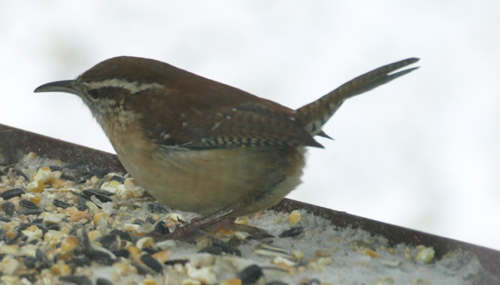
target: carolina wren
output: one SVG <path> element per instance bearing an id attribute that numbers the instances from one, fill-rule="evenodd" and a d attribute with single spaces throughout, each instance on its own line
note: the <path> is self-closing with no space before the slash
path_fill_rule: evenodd
<path id="1" fill-rule="evenodd" d="M 133 57 L 116 57 L 101 62 L 73 80 L 51 82 L 38 87 L 34 92 L 65 92 L 75 94 L 83 100 L 107 135 L 124 167 L 155 199 L 172 208 L 208 215 L 220 212 L 220 216 L 233 217 L 245 215 L 270 207 L 278 202 L 298 185 L 304 168 L 306 147 L 323 147 L 313 137 L 318 136 L 329 137 L 321 130 L 323 126 L 347 98 L 363 93 L 415 70 L 411 68 L 394 72 L 419 60 L 410 58 L 380 67 L 348 82 L 317 100 L 298 109 L 294 110 L 235 88 L 205 78 L 156 60 Z"/>

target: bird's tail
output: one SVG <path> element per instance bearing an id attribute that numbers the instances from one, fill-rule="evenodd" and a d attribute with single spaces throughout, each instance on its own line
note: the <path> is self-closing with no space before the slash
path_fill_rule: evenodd
<path id="1" fill-rule="evenodd" d="M 366 92 L 406 74 L 418 68 L 416 67 L 403 70 L 393 73 L 395 71 L 418 61 L 418 58 L 409 58 L 407 59 L 392 63 L 378 68 L 353 79 L 315 101 L 302 107 L 297 110 L 297 116 L 301 121 L 308 132 L 313 135 L 328 136 L 321 131 L 322 127 L 332 116 L 346 99 Z"/>

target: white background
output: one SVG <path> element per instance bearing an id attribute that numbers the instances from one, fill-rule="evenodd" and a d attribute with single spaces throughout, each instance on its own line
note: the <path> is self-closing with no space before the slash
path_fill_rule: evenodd
<path id="1" fill-rule="evenodd" d="M 499 1 L 281 1 L 258 0 L 246 1 L 84 1 L 32 1 L 0 1 L 0 54 L 1 102 L 0 123 L 108 151 L 113 151 L 106 138 L 85 107 L 75 96 L 60 93 L 34 94 L 33 89 L 46 82 L 73 78 L 100 61 L 117 55 L 130 55 L 154 58 L 294 108 L 310 102 L 356 76 L 387 63 L 413 56 L 420 57 L 420 69 L 389 84 L 345 103 L 324 129 L 336 141 L 319 140 L 327 149 L 311 149 L 303 184 L 291 194 L 291 198 L 369 218 L 494 248 L 500 249 L 500 83 L 499 71 L 500 56 Z"/>

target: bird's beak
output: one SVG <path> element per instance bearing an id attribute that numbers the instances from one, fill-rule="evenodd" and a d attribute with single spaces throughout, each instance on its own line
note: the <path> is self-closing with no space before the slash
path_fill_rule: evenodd
<path id="1" fill-rule="evenodd" d="M 60 92 L 71 93 L 77 95 L 81 93 L 78 89 L 75 83 L 76 83 L 75 80 L 65 80 L 63 81 L 57 81 L 44 84 L 38 87 L 34 90 L 35 93 L 48 92 Z"/>

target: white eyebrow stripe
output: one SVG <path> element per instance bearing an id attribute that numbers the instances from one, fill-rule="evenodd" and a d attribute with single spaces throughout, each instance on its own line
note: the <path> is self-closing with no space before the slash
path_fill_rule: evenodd
<path id="1" fill-rule="evenodd" d="M 89 90 L 109 87 L 118 88 L 123 88 L 129 90 L 131 94 L 133 94 L 144 91 L 152 89 L 157 89 L 165 87 L 161 84 L 155 83 L 141 83 L 137 81 L 132 82 L 122 79 L 115 78 L 113 79 L 107 79 L 102 81 L 96 82 L 91 82 L 87 84 L 88 91 Z"/>

